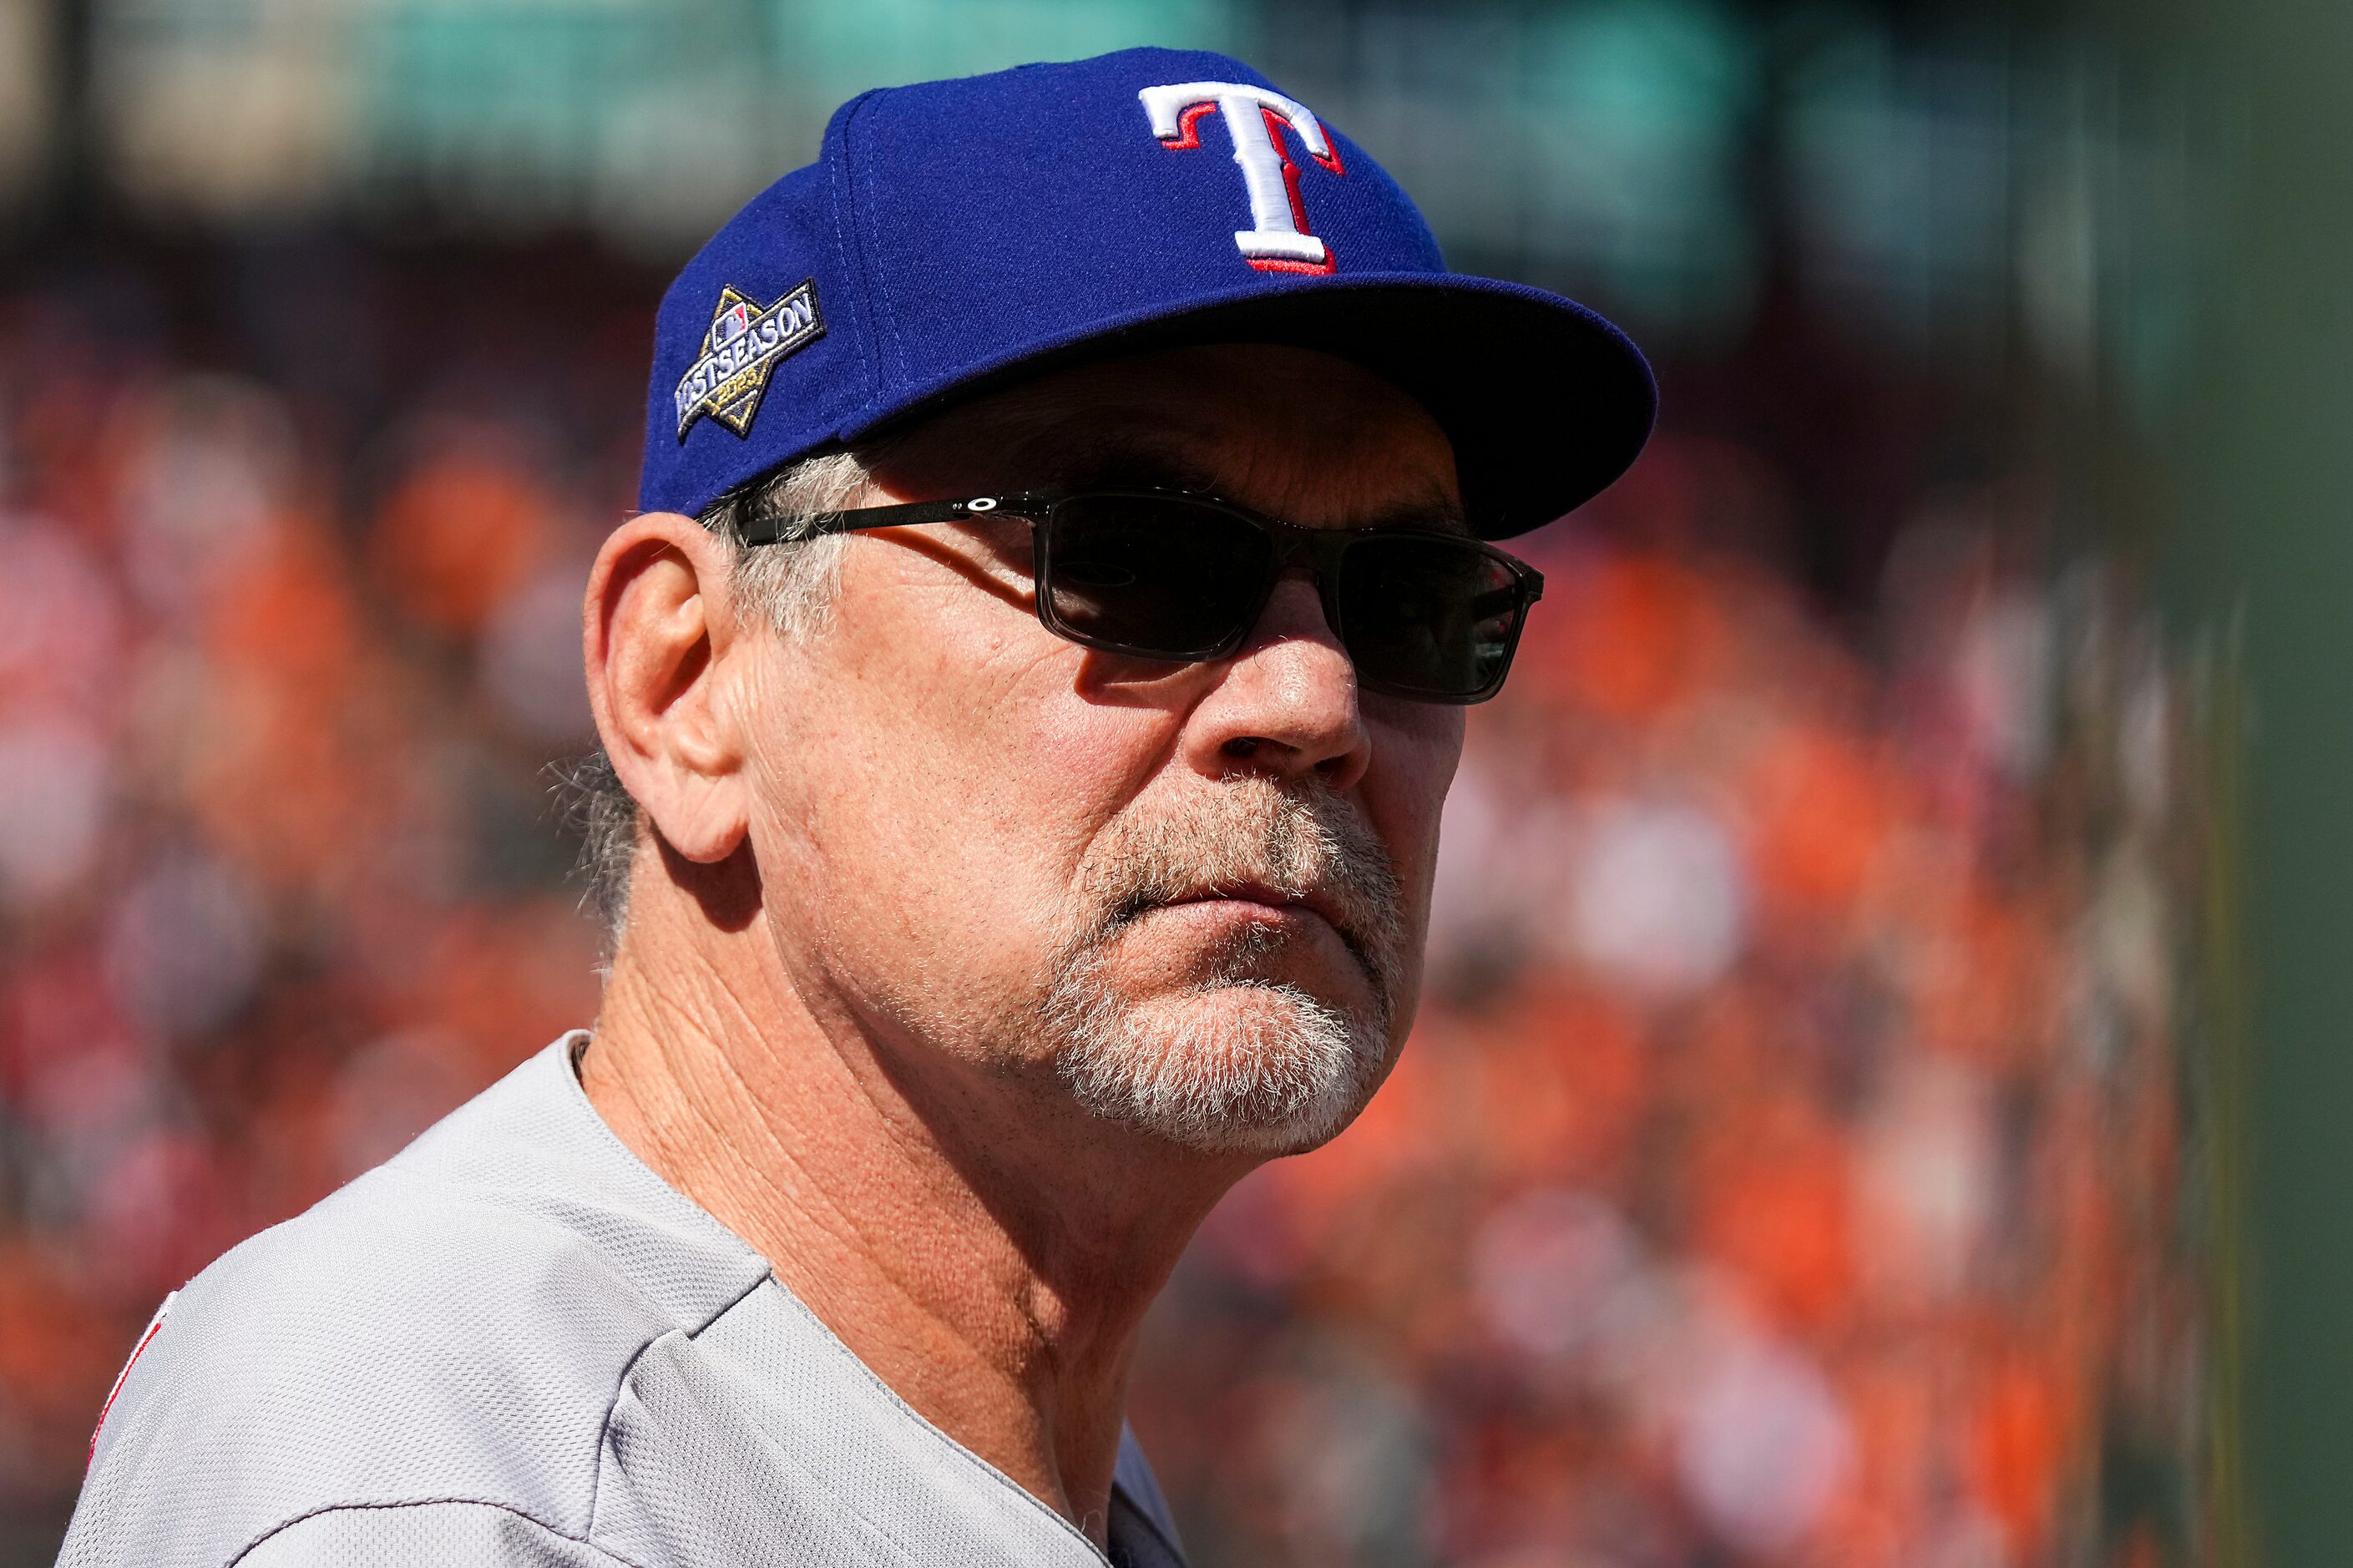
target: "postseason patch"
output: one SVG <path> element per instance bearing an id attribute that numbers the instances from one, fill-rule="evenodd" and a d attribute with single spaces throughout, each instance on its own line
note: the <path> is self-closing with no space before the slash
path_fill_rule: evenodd
<path id="1" fill-rule="evenodd" d="M 733 287 L 725 287 L 697 359 L 680 382 L 674 395 L 681 442 L 696 419 L 708 415 L 740 437 L 747 433 L 776 363 L 825 333 L 811 278 L 775 303 L 765 307 Z"/>

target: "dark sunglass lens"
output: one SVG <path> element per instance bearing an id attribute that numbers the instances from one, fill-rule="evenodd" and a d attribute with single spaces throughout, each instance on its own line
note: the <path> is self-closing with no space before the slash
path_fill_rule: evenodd
<path id="1" fill-rule="evenodd" d="M 1183 658 L 1204 657 L 1228 642 L 1257 606 L 1271 567 L 1271 542 L 1262 531 L 1221 509 L 1174 497 L 1106 496 L 1072 498 L 1056 508 L 1046 539 L 1043 581 L 1050 592 L 1050 609 L 1060 628 L 1082 640 L 1147 657 Z"/>
<path id="2" fill-rule="evenodd" d="M 1336 593 L 1346 647 L 1366 685 L 1398 694 L 1459 700 L 1488 695 L 1501 680 L 1514 648 L 1525 607 L 1517 577 L 1504 563 L 1466 542 L 1440 538 L 1373 538 L 1351 546 L 1342 559 Z"/>

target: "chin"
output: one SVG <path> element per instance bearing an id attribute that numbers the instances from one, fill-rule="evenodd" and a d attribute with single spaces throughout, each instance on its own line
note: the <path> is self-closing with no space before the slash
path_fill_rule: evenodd
<path id="1" fill-rule="evenodd" d="M 1133 1002 L 1098 993 L 1062 1009 L 1063 1037 L 1056 1065 L 1067 1088 L 1089 1112 L 1200 1152 L 1274 1156 L 1303 1152 L 1326 1142 L 1353 1121 L 1380 1080 L 1388 1053 L 1386 1021 L 1345 1012 L 1294 984 L 1267 981 L 1225 982 Z"/>

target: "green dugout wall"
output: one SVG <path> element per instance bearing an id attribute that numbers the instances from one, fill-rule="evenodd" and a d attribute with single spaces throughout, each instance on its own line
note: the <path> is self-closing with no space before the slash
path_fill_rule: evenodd
<path id="1" fill-rule="evenodd" d="M 2182 621 L 2221 632 L 2235 652 L 2243 718 L 2236 821 L 2222 825 L 2236 847 L 2234 886 L 2220 889 L 2226 919 L 2238 899 L 2237 955 L 2243 979 L 2247 1152 L 2243 1451 L 2248 1523 L 2242 1557 L 2224 1532 L 2225 1558 L 2305 1568 L 2353 1562 L 2353 8 L 2337 0 L 2257 0 L 2237 7 L 2116 12 L 2111 33 L 2131 44 L 2161 28 L 2165 69 L 2195 80 L 2218 129 L 2208 294 L 2191 392 L 2181 407 L 2185 481 L 2163 551 Z"/>

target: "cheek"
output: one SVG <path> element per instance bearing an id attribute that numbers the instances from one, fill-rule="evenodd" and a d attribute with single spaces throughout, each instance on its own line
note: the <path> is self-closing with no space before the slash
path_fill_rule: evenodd
<path id="1" fill-rule="evenodd" d="M 1149 709 L 1088 703 L 1072 690 L 1081 651 L 1045 632 L 1026 612 L 1015 618 L 949 599 L 919 615 L 889 615 L 853 601 L 845 583 L 845 604 L 804 662 L 783 676 L 776 704 L 803 719 L 763 733 L 764 862 L 773 858 L 792 887 L 777 889 L 776 917 L 831 969 L 830 982 L 882 1012 L 949 1030 L 1035 994 L 1069 911 L 1073 872 L 1087 846 L 1166 753 L 1168 718 Z"/>
<path id="2" fill-rule="evenodd" d="M 1439 847 L 1439 828 L 1443 805 L 1461 754 L 1466 718 L 1462 708 L 1384 702 L 1381 708 L 1367 707 L 1367 721 L 1373 733 L 1373 759 L 1360 787 L 1368 817 L 1397 862 L 1397 869 L 1409 901 L 1409 914 L 1416 931 L 1425 923 Z"/>

